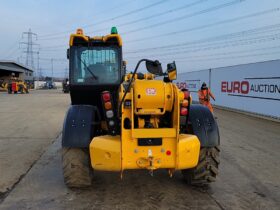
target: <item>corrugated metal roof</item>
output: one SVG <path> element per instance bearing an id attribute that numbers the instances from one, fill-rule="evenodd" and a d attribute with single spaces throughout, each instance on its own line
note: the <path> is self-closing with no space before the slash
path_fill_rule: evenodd
<path id="1" fill-rule="evenodd" d="M 4 70 L 9 71 L 22 73 L 26 71 L 30 71 L 33 72 L 33 70 L 25 66 L 14 61 L 2 60 L 0 60 L 0 70 Z"/>
<path id="2" fill-rule="evenodd" d="M 0 70 L 10 71 L 15 72 L 22 73 L 25 71 L 21 68 L 17 68 L 11 67 L 5 65 L 1 65 L 1 62 L 0 64 Z"/>

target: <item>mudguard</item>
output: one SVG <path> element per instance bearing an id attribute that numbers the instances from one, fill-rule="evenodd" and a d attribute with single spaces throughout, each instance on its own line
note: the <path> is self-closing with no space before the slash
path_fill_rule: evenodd
<path id="1" fill-rule="evenodd" d="M 197 136 L 199 139 L 202 147 L 211 147 L 218 146 L 220 143 L 220 139 L 218 126 L 216 120 L 215 120 L 213 115 L 210 110 L 206 107 L 201 105 L 191 105 L 190 108 L 189 120 L 188 124 L 192 124 L 191 125 L 193 132 L 193 134 Z"/>
<path id="2" fill-rule="evenodd" d="M 100 120 L 98 109 L 95 106 L 87 105 L 71 105 L 68 110 L 65 117 L 64 122 L 62 136 L 62 146 L 65 147 L 88 148 L 94 133 L 94 126 L 99 122 L 95 120 L 98 119 Z"/>

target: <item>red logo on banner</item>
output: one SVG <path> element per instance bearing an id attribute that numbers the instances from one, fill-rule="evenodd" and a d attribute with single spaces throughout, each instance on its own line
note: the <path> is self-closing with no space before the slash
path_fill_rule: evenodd
<path id="1" fill-rule="evenodd" d="M 221 92 L 233 93 L 237 93 L 248 94 L 250 89 L 250 86 L 248 81 L 234 81 L 230 82 L 226 81 L 222 81 L 221 84 Z"/>

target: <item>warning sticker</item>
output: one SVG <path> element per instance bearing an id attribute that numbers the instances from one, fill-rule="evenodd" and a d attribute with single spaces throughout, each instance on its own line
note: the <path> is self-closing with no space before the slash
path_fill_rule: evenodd
<path id="1" fill-rule="evenodd" d="M 146 91 L 146 95 L 156 95 L 156 89 L 154 88 L 147 88 Z"/>

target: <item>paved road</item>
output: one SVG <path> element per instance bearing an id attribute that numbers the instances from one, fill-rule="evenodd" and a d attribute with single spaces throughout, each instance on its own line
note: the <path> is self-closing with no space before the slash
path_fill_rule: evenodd
<path id="1" fill-rule="evenodd" d="M 68 190 L 63 183 L 61 168 L 60 145 L 60 137 L 55 141 L 25 176 L 6 197 L 0 205 L 0 209 L 261 209 L 279 209 L 280 203 L 280 166 L 279 162 L 280 156 L 280 124 L 226 111 L 216 110 L 221 136 L 221 163 L 220 172 L 217 182 L 206 189 L 190 187 L 183 182 L 179 172 L 172 178 L 168 177 L 167 172 L 163 170 L 157 171 L 152 178 L 146 171 L 129 171 L 124 174 L 124 179 L 120 180 L 118 173 L 95 172 L 94 187 L 87 190 Z"/>
<path id="2" fill-rule="evenodd" d="M 30 167 L 43 153 L 56 138 L 60 134 L 65 112 L 70 102 L 69 94 L 63 94 L 61 90 L 43 90 L 39 91 L 31 91 L 30 94 L 8 94 L 5 92 L 0 92 L 0 200 L 10 188 L 28 171 Z"/>

